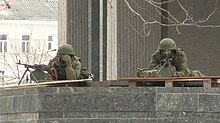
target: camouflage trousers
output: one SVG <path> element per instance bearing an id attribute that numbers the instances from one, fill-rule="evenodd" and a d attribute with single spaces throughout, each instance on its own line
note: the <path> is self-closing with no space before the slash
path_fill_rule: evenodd
<path id="1" fill-rule="evenodd" d="M 156 76 L 157 72 L 157 70 L 152 70 L 148 69 L 144 68 L 146 69 L 140 69 L 140 67 L 137 71 L 137 76 L 140 78 L 152 77 Z"/>
<path id="2" fill-rule="evenodd" d="M 194 70 L 191 72 L 191 76 L 206 76 L 199 71 L 199 70 Z"/>
<path id="3" fill-rule="evenodd" d="M 159 76 L 159 77 L 163 76 L 167 76 L 174 77 L 174 76 L 176 77 L 180 76 L 178 77 L 183 76 L 181 77 L 199 76 L 205 76 L 198 70 L 194 70 L 187 74 L 181 75 L 177 74 L 177 72 L 176 71 L 172 69 L 168 69 L 166 68 L 161 70 L 159 74 L 158 75 L 158 70 L 160 69 L 152 69 L 154 70 L 150 69 L 146 69 L 148 68 L 140 69 L 140 67 L 137 71 L 137 76 L 140 78 L 154 77 Z"/>

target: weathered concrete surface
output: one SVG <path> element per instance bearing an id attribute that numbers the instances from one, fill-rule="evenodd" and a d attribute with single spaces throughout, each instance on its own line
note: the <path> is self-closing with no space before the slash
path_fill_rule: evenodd
<path id="1" fill-rule="evenodd" d="M 165 88 L 163 87 L 33 87 L 29 88 L 21 87 L 23 88 L 16 87 L 18 88 L 0 88 L 0 123 L 220 123 L 220 88 L 184 87 Z M 99 83 L 94 82 L 94 85 L 101 85 Z"/>

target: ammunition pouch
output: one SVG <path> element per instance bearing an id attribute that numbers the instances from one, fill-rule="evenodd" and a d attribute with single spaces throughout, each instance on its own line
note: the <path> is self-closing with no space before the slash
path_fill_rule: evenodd
<path id="1" fill-rule="evenodd" d="M 79 79 L 84 79 L 93 78 L 93 77 L 91 73 L 90 74 L 87 68 L 86 67 L 82 67 L 84 68 L 81 68 Z"/>
<path id="2" fill-rule="evenodd" d="M 137 71 L 137 76 L 141 78 L 153 77 L 160 76 L 158 77 L 169 76 L 176 76 L 176 71 L 175 67 L 171 66 L 172 67 L 159 67 L 155 69 L 145 69 L 147 68 L 141 69 L 139 68 Z"/>
<path id="3" fill-rule="evenodd" d="M 30 75 L 31 79 L 31 80 L 35 81 L 44 80 L 47 78 L 47 75 L 43 70 L 37 69 L 33 71 L 32 71 Z"/>

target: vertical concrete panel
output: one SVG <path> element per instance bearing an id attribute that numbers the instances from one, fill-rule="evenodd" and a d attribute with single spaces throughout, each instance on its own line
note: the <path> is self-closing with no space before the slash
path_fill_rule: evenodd
<path id="1" fill-rule="evenodd" d="M 117 78 L 117 0 L 110 0 L 108 1 L 107 10 L 107 42 L 107 80 L 111 80 Z"/>
<path id="2" fill-rule="evenodd" d="M 207 75 L 219 75 L 220 63 L 220 59 L 217 54 L 220 54 L 220 41 L 219 43 L 220 34 L 219 36 L 220 28 L 201 28 L 190 26 L 181 26 L 180 25 L 179 30 L 181 34 L 178 34 L 175 27 L 169 27 L 168 30 L 168 35 L 176 40 L 177 44 L 177 46 L 181 48 L 185 51 L 188 58 L 188 65 L 191 70 L 196 69 L 200 70 L 203 73 Z M 213 11 L 215 8 L 215 0 L 182 0 L 180 1 L 187 10 L 189 10 L 191 16 L 193 16 L 194 20 L 204 19 L 208 17 Z M 185 20 L 185 15 L 183 11 L 177 4 L 178 3 L 173 3 L 168 5 L 169 11 L 176 17 L 181 20 Z M 217 5 L 217 9 L 213 15 L 203 24 L 201 25 L 220 25 L 219 17 L 220 15 L 220 4 L 218 1 Z"/>
<path id="3" fill-rule="evenodd" d="M 73 46 L 76 50 L 77 54 L 81 59 L 82 65 L 84 66 L 88 66 L 88 27 L 88 1 L 86 0 L 67 0 L 67 43 L 69 43 L 73 45 Z"/>
<path id="4" fill-rule="evenodd" d="M 59 19 L 58 24 L 58 44 L 59 46 L 65 43 L 66 42 L 67 34 L 67 14 L 66 16 L 67 12 L 67 7 L 66 9 L 67 5 L 67 0 L 59 0 L 58 3 L 58 21 Z"/>
<path id="5" fill-rule="evenodd" d="M 92 42 L 92 61 L 91 59 L 92 63 L 92 73 L 93 73 L 95 77 L 94 79 L 97 80 L 99 79 L 99 0 L 92 0 L 92 20 L 91 21 L 92 25 L 92 29 L 91 29 L 92 31 L 91 36 L 92 34 L 91 38 Z"/>
<path id="6" fill-rule="evenodd" d="M 148 28 L 151 32 L 149 36 L 144 35 L 143 31 L 146 29 L 143 22 L 138 15 L 132 13 L 125 3 L 125 1 L 116 1 L 118 2 L 117 11 L 117 62 L 118 77 L 132 77 L 136 76 L 136 72 L 137 68 L 149 67 L 148 66 L 150 61 L 151 55 L 157 48 L 158 42 L 160 41 L 161 37 L 161 32 L 160 34 L 161 29 L 160 25 L 149 26 L 149 28 Z M 145 1 L 139 0 L 134 1 L 130 0 L 128 0 L 131 6 L 135 11 L 139 13 L 146 19 L 155 18 L 158 22 L 161 19 L 159 14 L 155 11 L 153 7 L 148 5 Z"/>

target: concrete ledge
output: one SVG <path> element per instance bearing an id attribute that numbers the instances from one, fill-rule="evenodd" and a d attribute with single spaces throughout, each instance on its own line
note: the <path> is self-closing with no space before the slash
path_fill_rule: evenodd
<path id="1" fill-rule="evenodd" d="M 220 122 L 220 88 L 186 87 L 175 87 L 171 88 L 159 87 L 94 87 L 50 87 L 12 88 L 8 88 L 0 89 L 0 123 L 4 123 L 8 122 L 13 123 L 67 123 L 107 123 L 111 122 L 112 123 L 157 123 L 163 122 L 164 123 L 216 123 Z"/>

